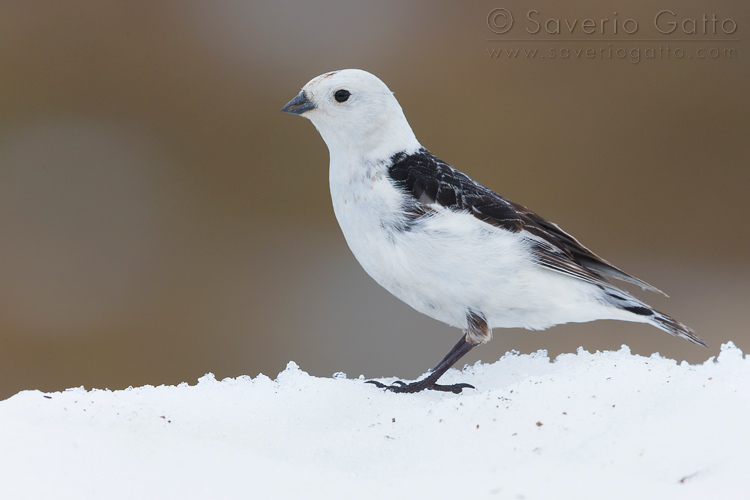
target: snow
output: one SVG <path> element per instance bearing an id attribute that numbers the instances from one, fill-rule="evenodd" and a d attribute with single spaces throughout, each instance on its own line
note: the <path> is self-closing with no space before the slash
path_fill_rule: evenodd
<path id="1" fill-rule="evenodd" d="M 55 393 L 24 391 L 0 403 L 0 499 L 235 498 L 506 498 L 521 499 L 610 498 L 746 498 L 745 472 L 749 464 L 750 434 L 746 429 L 750 406 L 750 359 L 731 343 L 723 345 L 719 356 L 697 366 L 655 356 L 634 356 L 626 347 L 610 352 L 564 354 L 551 361 L 544 351 L 525 355 L 511 352 L 495 362 L 452 370 L 443 377 L 447 383 L 468 382 L 477 387 L 460 395 L 427 391 L 414 395 L 388 393 L 341 373 L 325 379 L 309 376 L 292 362 L 274 381 L 265 376 L 217 380 L 210 373 L 192 385 L 129 388 L 121 391 L 73 389 Z"/>

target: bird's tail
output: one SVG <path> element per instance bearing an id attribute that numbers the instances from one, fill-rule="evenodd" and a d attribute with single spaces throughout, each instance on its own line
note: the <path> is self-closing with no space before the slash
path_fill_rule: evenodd
<path id="1" fill-rule="evenodd" d="M 678 336 L 684 338 L 689 341 L 707 348 L 707 345 L 705 342 L 694 330 L 671 317 L 656 310 L 651 309 L 652 315 L 648 320 L 649 323 L 672 335 Z"/>
<path id="2" fill-rule="evenodd" d="M 620 289 L 607 291 L 607 296 L 609 303 L 619 309 L 631 313 L 639 318 L 637 319 L 630 316 L 631 320 L 648 323 L 672 335 L 681 337 L 693 343 L 706 347 L 708 347 L 704 340 L 700 338 L 694 330 L 680 322 L 642 302 L 636 298 Z"/>

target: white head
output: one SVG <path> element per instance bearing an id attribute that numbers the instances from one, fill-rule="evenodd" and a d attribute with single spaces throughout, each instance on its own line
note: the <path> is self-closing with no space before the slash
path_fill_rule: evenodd
<path id="1" fill-rule="evenodd" d="M 417 150 L 420 146 L 407 121 L 399 104 L 387 86 L 375 76 L 365 71 L 356 69 L 346 69 L 323 74 L 309 81 L 297 96 L 284 106 L 282 111 L 303 116 L 311 120 L 328 146 L 332 161 L 337 157 L 348 158 L 355 157 L 377 159 L 386 158 L 397 152 Z"/>

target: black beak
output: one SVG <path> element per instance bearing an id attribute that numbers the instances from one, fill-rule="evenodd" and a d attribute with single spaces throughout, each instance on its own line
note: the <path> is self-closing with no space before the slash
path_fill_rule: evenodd
<path id="1" fill-rule="evenodd" d="M 306 112 L 315 108 L 315 106 L 308 98 L 307 94 L 303 91 L 285 105 L 280 111 L 292 114 L 300 115 Z"/>

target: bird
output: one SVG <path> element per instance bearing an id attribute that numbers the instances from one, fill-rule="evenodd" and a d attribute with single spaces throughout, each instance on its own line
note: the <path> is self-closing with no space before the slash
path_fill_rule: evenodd
<path id="1" fill-rule="evenodd" d="M 581 244 L 577 239 L 522 205 L 506 199 L 435 156 L 418 141 L 393 93 L 378 77 L 361 69 L 346 69 L 324 73 L 310 80 L 280 111 L 310 119 L 329 149 L 329 183 L 334 213 L 348 245 L 361 267 L 381 286 L 414 309 L 434 319 L 463 330 L 457 343 L 423 379 L 408 383 L 399 380 L 389 385 L 373 380 L 367 381 L 395 393 L 411 393 L 428 390 L 458 393 L 474 386 L 464 383 L 447 385 L 437 383 L 442 375 L 473 348 L 492 339 L 492 328 L 522 328 L 539 331 L 559 324 L 609 319 L 645 323 L 704 347 L 706 343 L 692 329 L 643 302 L 611 281 L 616 279 L 666 296 L 661 290 L 622 271 Z"/>

